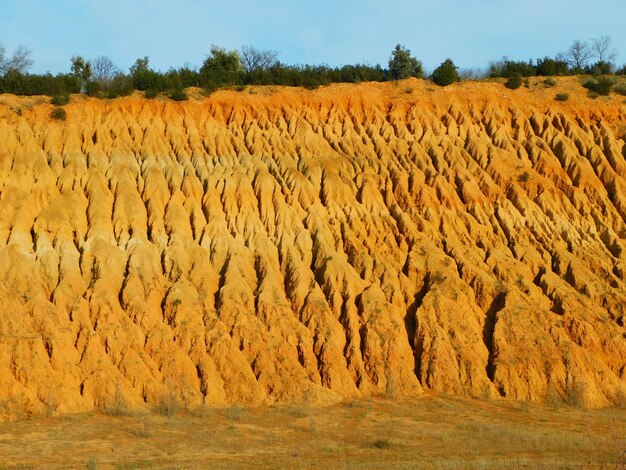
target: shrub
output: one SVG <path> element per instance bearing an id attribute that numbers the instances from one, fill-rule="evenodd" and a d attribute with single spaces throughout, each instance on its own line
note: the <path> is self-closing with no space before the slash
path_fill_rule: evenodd
<path id="1" fill-rule="evenodd" d="M 211 82 L 212 83 L 206 83 L 203 87 L 203 92 L 204 96 L 209 96 L 215 92 L 219 90 L 219 86 L 215 83 Z"/>
<path id="2" fill-rule="evenodd" d="M 40 75 L 23 74 L 14 70 L 10 70 L 5 74 L 0 76 L 0 93 L 12 93 L 18 95 L 25 95 L 29 96 L 36 95 L 46 95 L 50 96 L 61 95 L 65 95 L 69 93 L 78 93 L 80 90 L 76 79 L 72 75 L 66 74 L 60 74 L 53 76 L 48 73 Z"/>
<path id="3" fill-rule="evenodd" d="M 146 419 L 143 419 L 140 427 L 131 430 L 131 434 L 138 438 L 147 438 L 151 436 L 151 432 L 150 428 Z"/>
<path id="4" fill-rule="evenodd" d="M 372 447 L 377 448 L 375 449 L 385 450 L 390 448 L 391 444 L 391 442 L 387 439 L 378 439 L 372 443 Z"/>
<path id="5" fill-rule="evenodd" d="M 558 93 L 555 97 L 556 100 L 559 101 L 566 101 L 569 99 L 569 95 L 566 93 Z"/>
<path id="6" fill-rule="evenodd" d="M 356 64 L 354 65 L 345 65 L 336 70 L 337 77 L 332 80 L 351 83 L 355 83 L 367 81 L 384 81 L 384 72 L 380 65 L 372 66 L 365 64 Z M 419 71 L 419 77 L 423 75 L 423 71 Z"/>
<path id="7" fill-rule="evenodd" d="M 65 121 L 67 117 L 67 113 L 66 112 L 63 108 L 59 107 L 55 107 L 52 111 L 50 115 L 51 118 L 55 120 Z"/>
<path id="8" fill-rule="evenodd" d="M 547 57 L 542 58 L 544 59 L 538 59 L 536 69 L 536 75 L 541 76 L 558 76 L 567 75 L 568 71 L 568 65 L 564 60 L 554 59 Z"/>
<path id="9" fill-rule="evenodd" d="M 442 283 L 446 279 L 444 275 L 441 271 L 437 271 L 430 275 L 430 282 L 433 284 L 438 284 Z"/>
<path id="10" fill-rule="evenodd" d="M 131 78 L 120 74 L 115 77 L 112 81 L 109 87 L 107 95 L 108 98 L 115 98 L 119 96 L 126 96 L 131 94 L 133 90 Z"/>
<path id="11" fill-rule="evenodd" d="M 577 407 L 584 407 L 585 403 L 584 397 L 585 393 L 585 384 L 578 382 L 571 382 L 571 383 L 566 384 L 564 402 L 570 406 Z"/>
<path id="12" fill-rule="evenodd" d="M 188 97 L 187 93 L 184 89 L 180 88 L 172 91 L 169 95 L 170 99 L 174 100 L 175 101 L 184 101 L 188 99 Z"/>
<path id="13" fill-rule="evenodd" d="M 149 57 L 145 56 L 145 57 L 137 59 L 135 63 L 130 69 L 130 77 L 132 81 L 132 87 L 137 90 L 144 91 L 151 89 L 163 91 L 167 89 L 167 82 L 166 77 L 150 68 L 149 63 Z"/>
<path id="14" fill-rule="evenodd" d="M 148 99 L 153 99 L 155 98 L 159 95 L 159 91 L 158 91 L 154 89 L 149 89 L 144 92 L 144 97 Z"/>
<path id="15" fill-rule="evenodd" d="M 613 87 L 613 92 L 614 92 L 623 96 L 626 96 L 626 84 L 621 84 Z"/>
<path id="16" fill-rule="evenodd" d="M 297 407 L 288 411 L 289 416 L 296 418 L 304 418 L 308 417 L 309 414 L 307 410 L 301 407 Z"/>
<path id="17" fill-rule="evenodd" d="M 125 416 L 129 415 L 129 410 L 128 405 L 124 397 L 120 386 L 118 386 L 112 402 L 107 405 L 104 411 L 106 415 L 113 416 Z"/>
<path id="18" fill-rule="evenodd" d="M 603 61 L 597 61 L 594 65 L 590 67 L 589 72 L 595 76 L 604 75 L 611 75 L 614 71 L 614 66 L 611 62 Z"/>
<path id="19" fill-rule="evenodd" d="M 99 83 L 92 81 L 88 81 L 90 82 L 87 82 L 85 90 L 86 90 L 86 94 L 91 97 L 95 97 L 98 96 L 101 90 Z"/>
<path id="20" fill-rule="evenodd" d="M 62 106 L 67 104 L 70 102 L 70 98 L 69 94 L 65 94 L 63 95 L 56 95 L 52 97 L 51 102 L 53 105 L 58 106 Z"/>
<path id="21" fill-rule="evenodd" d="M 544 400 L 547 406 L 553 411 L 558 410 L 563 404 L 563 400 L 556 390 L 550 387 L 545 395 Z"/>
<path id="22" fill-rule="evenodd" d="M 510 89 L 517 89 L 521 87 L 523 82 L 522 79 L 522 75 L 518 73 L 515 73 L 506 81 L 505 86 Z"/>
<path id="23" fill-rule="evenodd" d="M 552 87 L 556 86 L 557 83 L 555 79 L 551 77 L 548 77 L 543 81 L 544 85 L 548 87 Z"/>
<path id="24" fill-rule="evenodd" d="M 524 77 L 527 77 L 536 75 L 536 69 L 532 62 L 514 61 L 503 58 L 505 59 L 489 63 L 488 75 L 493 78 L 500 77 L 509 78 L 515 74 L 519 74 Z"/>
<path id="25" fill-rule="evenodd" d="M 530 174 L 526 171 L 518 176 L 518 178 L 517 178 L 519 182 L 528 182 L 530 179 Z"/>
<path id="26" fill-rule="evenodd" d="M 596 79 L 590 79 L 583 83 L 583 87 L 587 88 L 590 92 L 594 92 L 598 95 L 606 96 L 610 94 L 612 88 L 615 83 L 613 79 L 606 77 L 600 77 Z"/>
<path id="27" fill-rule="evenodd" d="M 456 66 L 451 59 L 446 59 L 440 66 L 435 69 L 431 77 L 434 83 L 441 86 L 446 86 L 455 82 L 459 81 L 460 79 Z"/>
<path id="28" fill-rule="evenodd" d="M 615 83 L 616 82 L 612 79 L 607 77 L 602 77 L 598 78 L 598 84 L 595 91 L 601 95 L 605 96 L 610 94 L 612 88 Z"/>
<path id="29" fill-rule="evenodd" d="M 238 406 L 234 406 L 230 408 L 229 408 L 227 412 L 227 417 L 232 420 L 239 421 L 240 421 L 244 414 L 244 409 Z"/>
<path id="30" fill-rule="evenodd" d="M 179 411 L 180 407 L 178 402 L 171 391 L 161 397 L 157 405 L 156 411 L 159 415 L 163 416 L 170 417 L 174 415 Z"/>

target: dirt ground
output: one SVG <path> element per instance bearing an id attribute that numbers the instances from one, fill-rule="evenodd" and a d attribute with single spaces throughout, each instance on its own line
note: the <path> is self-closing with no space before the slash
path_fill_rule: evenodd
<path id="1" fill-rule="evenodd" d="M 37 418 L 0 424 L 0 469 L 48 468 L 119 469 L 161 468 L 176 469 L 232 468 L 377 468 L 468 469 L 513 468 L 576 469 L 623 468 L 626 448 L 626 409 L 587 410 L 556 404 L 544 406 L 502 400 L 482 401 L 427 395 L 421 398 L 397 399 L 380 398 L 346 402 L 323 408 L 312 408 L 302 405 L 284 405 L 254 408 L 163 410 L 159 413 L 124 413 L 120 416 L 94 413 L 48 418 Z"/>

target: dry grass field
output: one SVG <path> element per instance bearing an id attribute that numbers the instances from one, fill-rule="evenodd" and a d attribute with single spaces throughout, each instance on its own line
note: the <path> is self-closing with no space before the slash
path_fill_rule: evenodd
<path id="1" fill-rule="evenodd" d="M 180 410 L 168 416 L 157 413 L 129 413 L 117 416 L 97 412 L 59 417 L 24 420 L 0 424 L 0 469 L 46 468 L 121 469 L 159 468 L 180 469 L 229 468 L 319 468 L 518 469 L 619 469 L 624 468 L 623 453 L 626 448 L 626 411 L 617 409 L 587 410 L 556 403 L 540 406 L 504 400 L 482 401 L 430 395 L 419 398 L 401 399 L 374 398 L 361 401 L 350 401 L 327 407 L 311 408 L 301 405 L 277 405 L 266 407 Z"/>

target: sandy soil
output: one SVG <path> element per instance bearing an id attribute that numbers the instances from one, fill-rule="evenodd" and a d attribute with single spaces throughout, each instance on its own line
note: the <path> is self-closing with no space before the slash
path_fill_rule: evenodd
<path id="1" fill-rule="evenodd" d="M 335 85 L 314 90 L 267 87 L 227 90 L 181 103 L 136 96 L 110 101 L 73 96 L 64 122 L 50 119 L 51 105 L 44 99 L 0 96 L 0 419 L 114 408 L 119 400 L 137 411 L 153 409 L 164 399 L 188 406 L 256 406 L 285 402 L 328 404 L 385 393 L 416 397 L 427 390 L 467 397 L 502 397 L 535 402 L 558 400 L 593 408 L 626 402 L 626 109 L 622 95 L 591 99 L 576 78 L 562 78 L 552 88 L 533 78 L 528 87 L 513 91 L 496 82 L 465 82 L 441 89 L 420 79 L 386 84 Z M 553 99 L 560 92 L 570 93 L 566 103 Z"/>

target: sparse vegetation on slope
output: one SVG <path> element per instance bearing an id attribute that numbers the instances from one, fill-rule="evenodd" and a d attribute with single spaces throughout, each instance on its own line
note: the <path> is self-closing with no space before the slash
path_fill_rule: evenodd
<path id="1" fill-rule="evenodd" d="M 596 79 L 590 79 L 584 82 L 583 85 L 584 87 L 597 94 L 603 96 L 608 96 L 610 93 L 612 88 L 615 83 L 613 79 L 606 77 L 600 77 Z"/>
<path id="2" fill-rule="evenodd" d="M 61 121 L 65 121 L 67 117 L 67 113 L 66 112 L 63 108 L 59 107 L 55 107 L 52 111 L 50 115 L 52 119 Z"/>
<path id="3" fill-rule="evenodd" d="M 505 86 L 510 89 L 517 89 L 521 87 L 523 82 L 522 77 L 522 75 L 518 73 L 514 73 L 509 77 L 505 83 Z"/>

